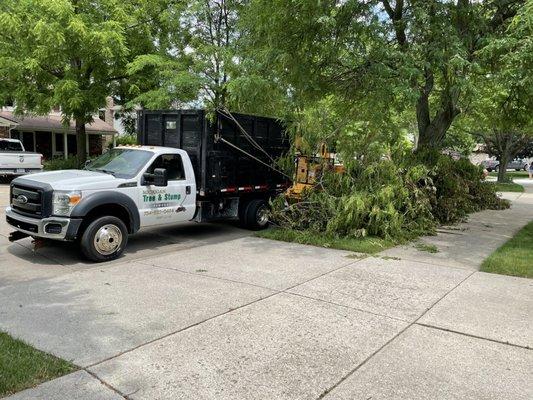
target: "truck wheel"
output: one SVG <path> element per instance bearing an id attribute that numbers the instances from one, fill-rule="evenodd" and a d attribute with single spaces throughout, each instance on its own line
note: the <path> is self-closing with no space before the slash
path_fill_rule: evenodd
<path id="1" fill-rule="evenodd" d="M 242 225 L 245 225 L 245 216 L 246 210 L 249 204 L 249 201 L 247 200 L 241 199 L 239 202 L 238 212 L 238 216 L 239 220 Z"/>
<path id="2" fill-rule="evenodd" d="M 96 219 L 91 222 L 83 234 L 80 241 L 81 250 L 85 257 L 92 261 L 98 262 L 114 260 L 121 255 L 128 241 L 128 234 L 127 227 L 121 219 L 113 216 L 105 216 Z"/>
<path id="3" fill-rule="evenodd" d="M 244 226 L 249 229 L 254 230 L 259 230 L 263 229 L 267 227 L 269 222 L 268 219 L 268 207 L 266 201 L 258 199 L 249 202 L 245 210 L 243 217 Z"/>

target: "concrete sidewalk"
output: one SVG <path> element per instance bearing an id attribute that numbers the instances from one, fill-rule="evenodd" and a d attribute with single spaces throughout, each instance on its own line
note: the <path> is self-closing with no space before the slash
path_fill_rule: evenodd
<path id="1" fill-rule="evenodd" d="M 0 290 L 0 328 L 39 348 L 75 362 L 82 370 L 14 395 L 10 399 L 276 399 L 533 399 L 533 323 L 533 281 L 477 272 L 481 260 L 533 217 L 533 195 L 516 196 L 512 209 L 498 212 L 487 211 L 473 215 L 469 223 L 423 240 L 436 245 L 441 252 L 432 255 L 406 246 L 387 251 L 385 256 L 354 259 L 351 253 L 248 237 L 176 251 L 140 259 L 30 278 L 11 279 Z M 34 265 L 20 264 L 19 269 L 39 269 Z"/>
<path id="2" fill-rule="evenodd" d="M 436 236 L 429 236 L 423 237 L 412 243 L 387 250 L 382 253 L 387 256 L 398 257 L 405 260 L 420 261 L 436 265 L 447 266 L 478 270 L 482 262 L 497 248 L 514 236 L 517 231 L 530 221 L 533 221 L 533 193 L 504 193 L 502 196 L 512 201 L 511 210 L 488 210 L 470 215 L 467 222 L 447 227 L 439 228 Z M 434 253 L 418 250 L 417 243 L 435 246 L 438 252 Z"/>

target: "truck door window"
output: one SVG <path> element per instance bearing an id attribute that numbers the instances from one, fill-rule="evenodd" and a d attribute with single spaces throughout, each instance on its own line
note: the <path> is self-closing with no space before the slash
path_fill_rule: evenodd
<path id="1" fill-rule="evenodd" d="M 180 154 L 165 154 L 156 158 L 152 164 L 147 170 L 146 172 L 153 174 L 154 170 L 157 168 L 165 168 L 167 171 L 167 176 L 169 181 L 176 180 L 181 180 L 185 179 L 185 177 L 182 160 Z"/>

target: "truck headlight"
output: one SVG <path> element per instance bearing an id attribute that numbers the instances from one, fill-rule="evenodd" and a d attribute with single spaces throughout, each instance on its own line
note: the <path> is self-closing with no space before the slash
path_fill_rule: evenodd
<path id="1" fill-rule="evenodd" d="M 54 191 L 52 197 L 53 213 L 54 215 L 69 216 L 75 206 L 81 201 L 82 195 L 80 191 Z"/>

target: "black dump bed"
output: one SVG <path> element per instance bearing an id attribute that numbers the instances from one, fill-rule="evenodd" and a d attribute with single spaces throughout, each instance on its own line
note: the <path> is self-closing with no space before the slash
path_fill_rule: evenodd
<path id="1" fill-rule="evenodd" d="M 191 159 L 196 176 L 197 188 L 201 196 L 215 196 L 221 194 L 236 194 L 259 191 L 264 192 L 279 190 L 289 185 L 287 178 L 261 162 L 274 165 L 268 156 L 254 146 L 238 126 L 239 124 L 253 140 L 275 160 L 289 151 L 289 142 L 280 123 L 276 119 L 240 114 L 217 114 L 208 118 L 205 110 L 186 110 L 152 111 L 142 110 L 138 116 L 138 140 L 139 144 L 173 147 L 185 150 Z M 222 139 L 217 141 L 217 136 Z"/>

